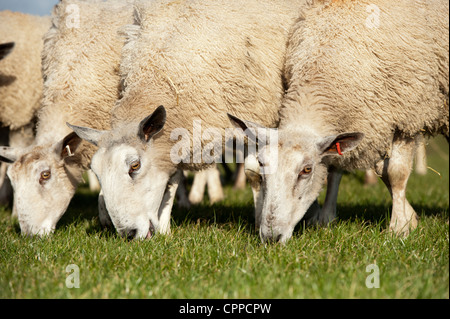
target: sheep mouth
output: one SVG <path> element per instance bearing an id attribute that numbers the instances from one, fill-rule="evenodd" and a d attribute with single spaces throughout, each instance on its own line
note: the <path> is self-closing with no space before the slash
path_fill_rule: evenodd
<path id="1" fill-rule="evenodd" d="M 149 220 L 150 224 L 149 229 L 147 235 L 146 234 L 146 239 L 148 239 L 152 238 L 155 232 L 155 228 L 152 222 L 150 221 Z"/>

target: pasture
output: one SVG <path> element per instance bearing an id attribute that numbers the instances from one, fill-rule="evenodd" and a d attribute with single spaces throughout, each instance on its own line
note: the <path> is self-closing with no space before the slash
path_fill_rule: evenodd
<path id="1" fill-rule="evenodd" d="M 284 246 L 279 244 L 263 245 L 254 229 L 253 211 L 251 190 L 249 186 L 243 191 L 235 191 L 230 184 L 225 185 L 226 200 L 210 207 L 206 198 L 203 203 L 188 210 L 175 209 L 172 215 L 172 234 L 168 236 L 157 235 L 150 241 L 128 241 L 116 235 L 115 231 L 101 229 L 97 215 L 97 195 L 90 192 L 87 184 L 81 185 L 53 235 L 45 238 L 22 237 L 18 224 L 10 220 L 11 208 L 0 207 L 0 298 L 449 298 L 449 154 L 447 141 L 440 137 L 429 142 L 427 149 L 429 166 L 439 172 L 441 176 L 430 170 L 425 177 L 412 173 L 406 195 L 420 217 L 419 227 L 407 238 L 397 238 L 387 232 L 391 206 L 390 195 L 380 180 L 376 186 L 363 187 L 363 172 L 343 175 L 338 201 L 338 220 L 327 228 L 309 228 L 299 225 L 292 239 Z M 69 288 L 73 281 L 74 268 L 79 270 L 79 288 Z M 378 274 L 379 286 L 374 278 Z M 320 201 L 325 199 L 323 190 Z"/>

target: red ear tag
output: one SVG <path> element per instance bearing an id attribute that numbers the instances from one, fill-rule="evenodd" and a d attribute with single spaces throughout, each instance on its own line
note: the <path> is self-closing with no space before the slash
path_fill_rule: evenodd
<path id="1" fill-rule="evenodd" d="M 340 144 L 338 141 L 336 144 L 337 151 L 339 155 L 343 155 L 341 151 Z"/>

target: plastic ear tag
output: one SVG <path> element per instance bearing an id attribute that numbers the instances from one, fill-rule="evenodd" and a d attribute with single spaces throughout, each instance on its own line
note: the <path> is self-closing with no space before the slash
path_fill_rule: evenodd
<path id="1" fill-rule="evenodd" d="M 341 151 L 340 144 L 338 141 L 336 144 L 337 151 L 339 155 L 343 155 Z"/>
<path id="2" fill-rule="evenodd" d="M 69 156 L 73 156 L 74 155 L 71 151 L 69 145 L 67 145 L 66 148 L 68 155 Z"/>

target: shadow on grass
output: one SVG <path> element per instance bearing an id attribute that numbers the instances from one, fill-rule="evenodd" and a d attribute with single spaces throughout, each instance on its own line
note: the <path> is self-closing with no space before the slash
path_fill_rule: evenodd
<path id="1" fill-rule="evenodd" d="M 235 203 L 231 205 L 224 202 L 209 205 L 205 200 L 204 203 L 197 205 L 192 205 L 190 209 L 177 208 L 176 202 L 172 212 L 172 217 L 173 225 L 217 225 L 221 226 L 230 225 L 240 225 L 245 232 L 257 235 L 255 228 L 254 209 L 252 203 L 243 204 Z M 103 228 L 98 221 L 98 210 L 97 205 L 98 195 L 82 190 L 75 195 L 67 211 L 58 223 L 57 228 L 64 228 L 84 221 L 88 221 L 88 225 L 85 232 L 89 235 L 108 236 L 117 236 L 115 230 Z M 367 223 L 376 227 L 381 227 L 381 231 L 389 226 L 391 211 L 391 202 L 387 200 L 386 204 L 382 204 L 378 201 L 377 203 L 367 203 L 367 205 L 355 204 L 338 204 L 338 221 L 363 222 Z M 412 204 L 419 216 L 442 216 L 448 218 L 448 207 L 425 205 L 416 205 Z M 300 231 L 305 227 L 301 221 L 296 227 L 295 232 Z M 19 227 L 17 223 L 16 231 L 20 233 Z"/>
<path id="2" fill-rule="evenodd" d="M 87 236 L 110 237 L 117 237 L 116 229 L 105 228 L 101 226 L 98 217 L 98 193 L 91 193 L 88 188 L 81 187 L 72 199 L 70 204 L 67 210 L 58 223 L 56 230 L 63 229 L 75 224 L 86 223 L 85 228 Z"/>

